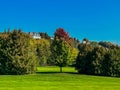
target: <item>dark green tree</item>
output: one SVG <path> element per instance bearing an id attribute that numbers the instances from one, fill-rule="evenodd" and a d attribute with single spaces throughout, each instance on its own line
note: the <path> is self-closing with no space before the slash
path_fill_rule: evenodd
<path id="1" fill-rule="evenodd" d="M 47 33 L 43 32 L 39 32 L 39 33 L 41 37 L 42 38 L 50 40 L 51 38 Z"/>
<path id="2" fill-rule="evenodd" d="M 104 59 L 105 53 L 106 55 L 107 49 L 105 48 L 100 46 L 96 46 L 96 48 L 95 46 L 91 53 L 89 53 L 90 57 L 89 60 L 91 60 L 91 63 L 90 63 L 92 67 L 89 67 L 90 70 L 91 68 L 91 74 L 96 75 L 101 75 L 102 71 L 101 67 L 102 69 L 102 63 Z"/>
<path id="3" fill-rule="evenodd" d="M 80 45 L 79 43 L 78 50 L 79 48 L 79 53 L 76 60 L 76 66 L 75 64 L 76 71 L 77 69 L 79 73 L 89 74 L 91 71 L 89 67 L 91 67 L 91 62 L 92 62 L 90 58 L 91 58 L 90 53 L 92 52 L 93 48 L 90 44 L 85 43 L 81 43 Z"/>
<path id="4" fill-rule="evenodd" d="M 105 59 L 103 60 L 102 67 L 102 71 L 103 71 L 102 75 L 109 76 L 113 76 L 120 77 L 120 48 L 118 49 L 110 49 L 105 56 Z"/>

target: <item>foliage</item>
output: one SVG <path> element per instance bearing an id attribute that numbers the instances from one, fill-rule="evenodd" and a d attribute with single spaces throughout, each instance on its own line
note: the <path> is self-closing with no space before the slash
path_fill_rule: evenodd
<path id="1" fill-rule="evenodd" d="M 60 67 L 60 72 L 62 72 L 62 67 L 66 66 L 67 64 L 68 66 L 69 61 L 70 49 L 69 45 L 64 41 L 60 39 L 56 39 L 58 40 L 54 40 L 51 48 L 52 55 L 51 53 L 52 57 L 51 55 L 52 59 L 52 61 L 51 62 Z"/>
<path id="2" fill-rule="evenodd" d="M 117 76 L 118 77 L 119 76 L 120 78 L 120 48 L 118 49 L 110 49 L 105 56 L 105 58 L 102 64 L 102 68 L 103 74 L 102 72 L 103 75 L 112 76 Z"/>
<path id="3" fill-rule="evenodd" d="M 65 31 L 63 28 L 58 28 L 54 34 L 55 36 L 55 38 L 62 39 L 65 41 L 67 41 L 69 38 L 69 34 L 66 32 Z"/>
<path id="4" fill-rule="evenodd" d="M 78 49 L 79 49 L 79 53 L 76 60 L 76 64 L 75 68 L 77 69 L 79 73 L 83 73 L 88 74 L 92 71 L 90 71 L 91 63 L 90 57 L 91 57 L 89 53 L 92 53 L 90 52 L 94 49 L 93 48 L 90 44 L 86 44 L 83 43 L 79 44 Z"/>
<path id="5" fill-rule="evenodd" d="M 37 54 L 39 62 L 39 65 L 47 65 L 49 61 L 51 52 L 50 49 L 50 42 L 47 40 L 45 39 L 41 39 L 36 41 L 38 42 L 37 49 Z"/>
<path id="6" fill-rule="evenodd" d="M 51 38 L 48 34 L 43 32 L 39 32 L 39 33 L 41 37 L 42 38 L 50 40 Z"/>
<path id="7" fill-rule="evenodd" d="M 36 57 L 35 48 L 31 47 L 30 42 L 29 44 L 30 39 L 29 35 L 28 35 L 24 33 L 23 34 L 21 30 L 13 30 L 15 31 L 11 32 L 7 38 L 2 40 L 1 44 L 2 44 L 0 48 L 1 48 L 0 51 L 0 74 L 24 74 L 31 73 L 35 72 L 36 68 L 35 69 L 36 63 Z"/>
<path id="8" fill-rule="evenodd" d="M 70 66 L 75 66 L 76 62 L 76 58 L 77 58 L 79 52 L 77 48 L 71 48 L 70 46 L 70 50 L 69 63 Z"/>
<path id="9" fill-rule="evenodd" d="M 106 48 L 112 49 L 117 48 L 119 48 L 119 46 L 110 42 L 104 42 L 102 41 L 98 43 L 100 45 Z"/>
<path id="10" fill-rule="evenodd" d="M 104 59 L 104 57 L 107 51 L 108 50 L 103 47 L 96 46 L 96 48 L 95 46 L 91 53 L 89 53 L 91 62 L 90 65 L 91 63 L 91 67 L 88 68 L 91 69 L 91 74 L 98 75 L 102 75 L 102 68 L 101 70 L 102 66 L 102 63 Z"/>
<path id="11" fill-rule="evenodd" d="M 78 45 L 79 52 L 78 56 L 76 60 L 76 64 L 75 68 L 77 69 L 79 73 L 89 74 L 96 75 L 114 76 L 118 76 L 116 77 L 120 76 L 120 47 L 116 46 L 113 46 L 113 44 L 110 44 L 109 46 L 105 47 L 104 45 L 104 47 L 94 42 L 95 43 L 88 41 L 90 42 L 89 44 L 87 39 L 87 41 L 85 40 L 83 40 L 87 42 L 84 42 Z M 108 42 L 107 44 L 108 45 Z"/>
<path id="12" fill-rule="evenodd" d="M 69 34 L 68 33 L 63 30 L 65 29 L 59 28 L 58 28 L 54 34 L 54 36 L 55 34 L 54 39 L 51 46 L 51 54 L 52 52 L 51 57 L 51 62 L 60 67 L 60 72 L 62 72 L 62 67 L 63 67 L 70 64 L 72 61 L 73 58 L 74 60 L 74 54 L 73 57 L 70 51 L 72 50 L 68 41 L 69 41 Z"/>
<path id="13" fill-rule="evenodd" d="M 110 42 L 106 42 L 100 41 L 102 42 L 97 42 L 91 41 L 86 38 L 85 37 L 81 43 L 80 42 L 80 41 L 75 38 L 70 37 L 68 33 L 62 28 L 58 28 L 54 34 L 54 39 L 53 39 L 46 33 L 40 32 L 39 34 L 41 37 L 41 39 L 37 39 L 32 38 L 31 34 L 28 34 L 24 33 L 20 30 L 9 31 L 11 30 L 9 28 L 7 32 L 6 30 L 2 33 L 0 33 L 0 74 L 24 74 L 31 73 L 35 72 L 36 66 L 39 62 L 39 66 L 46 65 L 56 65 L 60 67 L 60 71 L 62 72 L 62 67 L 67 66 L 75 66 L 76 69 L 79 73 L 97 75 L 114 76 L 119 77 L 120 75 L 120 46 L 112 43 Z M 35 34 L 35 32 L 32 33 Z"/>

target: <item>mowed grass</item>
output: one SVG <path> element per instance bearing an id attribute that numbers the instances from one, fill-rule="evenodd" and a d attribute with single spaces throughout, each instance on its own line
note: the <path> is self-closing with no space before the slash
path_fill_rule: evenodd
<path id="1" fill-rule="evenodd" d="M 32 75 L 1 75 L 0 78 L 0 90 L 120 90 L 120 78 L 109 77 L 97 76 L 84 75 L 76 74 L 76 70 L 75 72 L 74 68 L 67 67 L 63 68 L 63 72 L 65 73 L 59 73 L 59 68 L 57 67 L 39 67 L 37 73 Z"/>

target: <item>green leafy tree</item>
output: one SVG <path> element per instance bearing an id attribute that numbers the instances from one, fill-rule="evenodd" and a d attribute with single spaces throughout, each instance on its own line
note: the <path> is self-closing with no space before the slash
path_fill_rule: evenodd
<path id="1" fill-rule="evenodd" d="M 60 67 L 60 72 L 62 72 L 62 67 L 63 67 L 69 64 L 69 58 L 70 52 L 70 48 L 68 44 L 62 40 L 58 39 L 58 40 L 53 41 L 52 48 L 51 47 L 52 51 L 51 49 L 52 55 L 52 62 L 56 65 Z"/>
<path id="2" fill-rule="evenodd" d="M 0 74 L 26 74 L 35 72 L 36 68 L 36 57 L 35 48 L 33 48 L 30 44 L 30 36 L 24 33 L 20 30 L 13 30 L 15 31 L 11 32 L 7 38 L 3 40 L 1 44 L 2 44 L 0 51 Z"/>
<path id="3" fill-rule="evenodd" d="M 50 42 L 47 40 L 45 39 L 41 39 L 36 42 L 38 42 L 37 49 L 37 54 L 39 62 L 39 65 L 47 65 L 48 63 L 50 58 L 49 58 L 51 53 L 50 48 Z"/>
<path id="4" fill-rule="evenodd" d="M 70 50 L 69 63 L 70 66 L 75 66 L 76 62 L 76 58 L 77 58 L 79 52 L 77 48 L 71 47 L 70 46 Z"/>
<path id="5" fill-rule="evenodd" d="M 54 39 L 51 46 L 51 54 L 52 52 L 51 56 L 52 60 L 51 58 L 51 62 L 60 67 L 60 72 L 62 72 L 62 67 L 63 67 L 69 64 L 70 62 L 70 49 L 69 38 L 69 34 L 66 32 L 65 31 L 63 28 L 58 28 L 54 34 L 54 36 L 55 34 Z"/>

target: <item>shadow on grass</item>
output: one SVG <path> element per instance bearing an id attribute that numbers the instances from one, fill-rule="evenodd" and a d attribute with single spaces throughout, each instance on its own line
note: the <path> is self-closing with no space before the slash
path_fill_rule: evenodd
<path id="1" fill-rule="evenodd" d="M 93 77 L 98 77 L 96 76 L 102 77 L 106 77 L 104 78 L 109 77 L 110 77 L 112 76 L 106 76 L 100 75 L 96 75 L 84 74 L 76 72 L 36 72 L 36 74 L 48 74 L 46 75 L 51 74 L 66 74 L 79 75 L 83 75 Z M 120 78 L 120 77 L 112 77 L 113 78 Z"/>
<path id="2" fill-rule="evenodd" d="M 36 74 L 60 74 L 64 73 L 69 74 L 79 74 L 76 72 L 36 72 Z"/>

